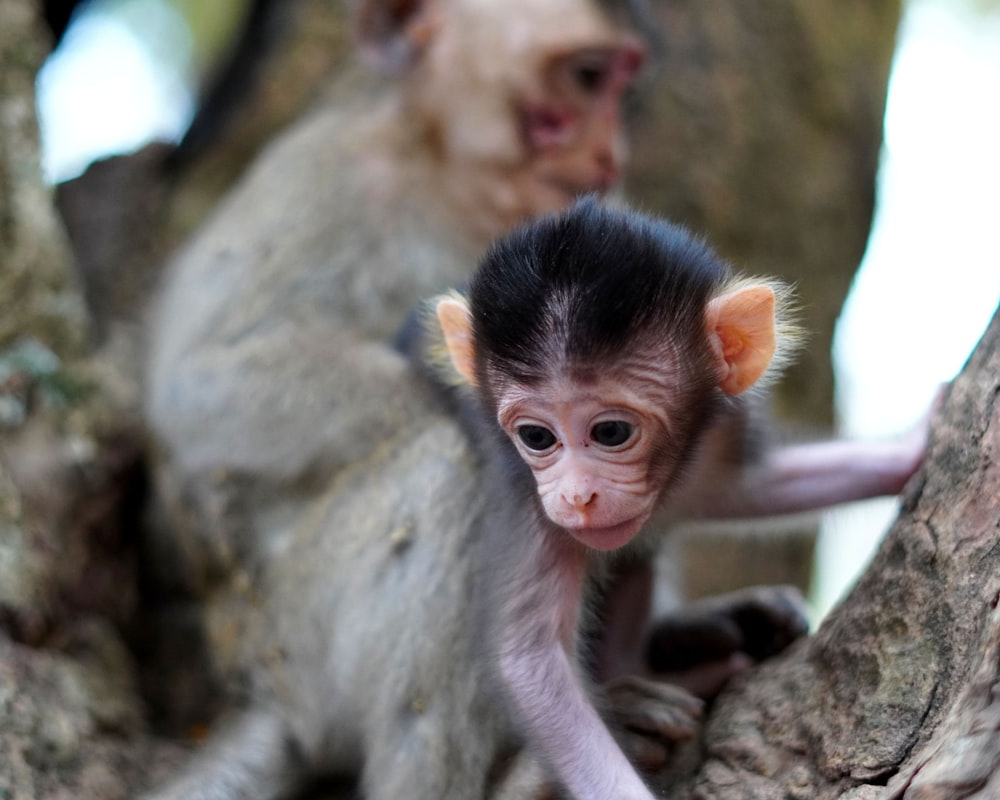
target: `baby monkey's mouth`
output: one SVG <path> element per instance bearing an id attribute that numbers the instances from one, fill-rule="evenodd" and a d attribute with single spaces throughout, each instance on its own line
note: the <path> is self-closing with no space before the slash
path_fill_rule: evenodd
<path id="1" fill-rule="evenodd" d="M 567 532 L 575 539 L 590 548 L 602 551 L 608 551 L 618 549 L 629 543 L 640 531 L 646 520 L 648 515 L 641 515 L 609 526 L 596 526 L 566 527 Z"/>

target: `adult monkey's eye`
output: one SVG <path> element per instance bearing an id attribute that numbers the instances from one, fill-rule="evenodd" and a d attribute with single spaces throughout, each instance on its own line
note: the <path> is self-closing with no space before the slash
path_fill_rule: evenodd
<path id="1" fill-rule="evenodd" d="M 569 73 L 578 88 L 591 95 L 596 95 L 603 90 L 613 69 L 613 61 L 610 54 L 602 51 L 595 51 L 582 53 L 568 62 Z"/>
<path id="2" fill-rule="evenodd" d="M 607 79 L 609 72 L 607 65 L 592 63 L 578 65 L 574 72 L 575 79 L 580 88 L 590 94 L 597 94 L 603 87 Z"/>
<path id="3" fill-rule="evenodd" d="M 524 445 L 532 451 L 540 452 L 550 449 L 556 442 L 556 437 L 550 430 L 542 426 L 532 425 L 525 425 L 518 427 L 517 432 L 519 437 Z"/>
<path id="4" fill-rule="evenodd" d="M 591 430 L 591 438 L 595 443 L 608 447 L 614 447 L 625 443 L 633 435 L 634 427 L 631 423 L 620 420 L 610 420 L 596 423 Z"/>

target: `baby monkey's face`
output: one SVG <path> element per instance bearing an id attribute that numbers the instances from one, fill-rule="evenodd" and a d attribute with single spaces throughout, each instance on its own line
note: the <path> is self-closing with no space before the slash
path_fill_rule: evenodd
<path id="1" fill-rule="evenodd" d="M 509 385 L 498 393 L 498 420 L 535 476 L 538 494 L 547 517 L 587 547 L 602 551 L 618 549 L 633 539 L 652 514 L 665 481 L 659 470 L 652 469 L 654 459 L 668 434 L 669 391 L 647 373 L 640 379 L 629 370 L 618 370 L 595 381 L 581 384 L 562 376 L 533 387 Z"/>

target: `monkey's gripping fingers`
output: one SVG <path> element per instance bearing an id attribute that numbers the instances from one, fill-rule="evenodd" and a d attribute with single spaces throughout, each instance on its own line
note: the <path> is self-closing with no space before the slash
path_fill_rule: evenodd
<path id="1" fill-rule="evenodd" d="M 678 677 L 678 681 L 702 696 L 710 696 L 720 689 L 727 679 L 741 668 L 779 653 L 808 631 L 807 606 L 799 590 L 790 586 L 764 586 L 745 589 L 695 602 L 660 620 L 655 624 L 648 643 L 648 660 L 650 668 L 657 673 L 687 674 L 690 680 Z M 719 676 L 706 688 L 699 688 L 706 682 L 698 680 L 698 672 Z M 732 657 L 744 655 L 742 661 Z"/>
<path id="2" fill-rule="evenodd" d="M 604 717 L 629 760 L 642 770 L 653 771 L 660 769 L 665 765 L 676 743 L 690 738 L 696 733 L 703 710 L 703 702 L 682 688 L 659 681 L 635 676 L 627 676 L 609 681 L 604 687 L 606 703 Z"/>
<path id="3" fill-rule="evenodd" d="M 695 732 L 704 707 L 703 701 L 679 687 L 656 680 L 633 675 L 615 679 L 605 684 L 604 690 L 609 706 L 607 716 L 608 722 L 634 731 L 657 735 L 665 739 L 676 740 L 690 738 Z"/>

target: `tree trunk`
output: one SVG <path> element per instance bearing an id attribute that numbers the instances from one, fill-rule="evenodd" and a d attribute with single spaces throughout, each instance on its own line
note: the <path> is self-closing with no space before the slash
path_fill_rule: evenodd
<path id="1" fill-rule="evenodd" d="M 833 373 L 830 353 L 835 323 L 867 242 L 871 222 L 887 86 L 901 0 L 742 0 L 660 0 L 651 4 L 665 40 L 648 104 L 638 123 L 627 183 L 628 197 L 703 234 L 739 268 L 749 273 L 779 276 L 795 285 L 808 342 L 776 390 L 775 411 L 782 424 L 808 436 L 828 436 L 833 424 Z M 726 528 L 680 542 L 678 555 L 688 597 L 706 596 L 747 584 L 793 583 L 806 590 L 811 581 L 815 525 L 782 528 L 769 537 L 734 536 Z"/>
<path id="2" fill-rule="evenodd" d="M 792 798 L 859 800 L 959 800 L 1000 796 L 1000 552 L 1000 311 L 961 374 L 953 383 L 935 420 L 926 463 L 906 488 L 901 514 L 858 585 L 812 637 L 777 660 L 765 664 L 730 687 L 718 703 L 705 729 L 705 759 L 678 797 L 727 799 Z"/>
<path id="3" fill-rule="evenodd" d="M 63 797 L 110 800 L 127 797 L 130 784 L 150 771 L 162 771 L 178 761 L 178 748 L 154 741 L 144 733 L 143 708 L 135 686 L 133 661 L 119 634 L 136 602 L 132 549 L 118 513 L 138 451 L 124 434 L 114 392 L 103 369 L 87 357 L 87 328 L 82 302 L 73 280 L 70 257 L 47 190 L 41 182 L 34 103 L 34 77 L 46 51 L 44 31 L 37 25 L 36 4 L 27 0 L 0 0 L 0 395 L 0 797 L 15 800 Z"/>

